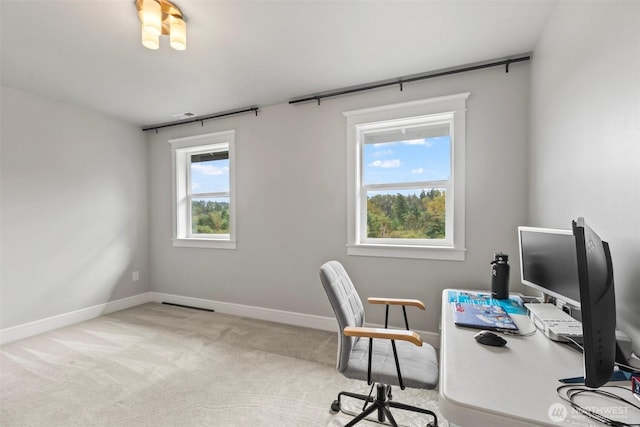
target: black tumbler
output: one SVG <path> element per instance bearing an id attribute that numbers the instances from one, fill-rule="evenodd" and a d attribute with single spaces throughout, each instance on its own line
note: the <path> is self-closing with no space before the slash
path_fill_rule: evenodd
<path id="1" fill-rule="evenodd" d="M 496 253 L 492 262 L 491 263 L 491 289 L 492 297 L 496 299 L 509 299 L 509 273 L 508 254 Z"/>

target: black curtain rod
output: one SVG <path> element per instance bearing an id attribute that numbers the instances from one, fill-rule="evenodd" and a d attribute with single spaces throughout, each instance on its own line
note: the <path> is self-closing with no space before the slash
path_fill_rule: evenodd
<path id="1" fill-rule="evenodd" d="M 197 122 L 201 122 L 201 125 L 206 120 L 214 119 L 224 117 L 251 112 L 255 112 L 256 117 L 259 111 L 259 107 L 254 106 L 243 109 L 230 111 L 204 116 L 199 116 L 188 120 L 172 122 L 163 124 L 147 126 L 142 128 L 143 131 L 156 130 L 156 134 L 158 129 L 192 123 Z"/>
<path id="2" fill-rule="evenodd" d="M 289 101 L 289 104 L 295 104 L 313 101 L 317 101 L 319 106 L 321 99 L 349 94 L 391 86 L 395 85 L 399 85 L 401 92 L 403 89 L 403 84 L 428 79 L 477 70 L 499 66 L 505 66 L 505 72 L 509 72 L 509 64 L 527 61 L 532 57 L 528 55 L 518 57 L 484 63 L 475 64 L 423 74 L 371 83 L 365 85 L 325 92 L 318 94 L 305 96 Z"/>

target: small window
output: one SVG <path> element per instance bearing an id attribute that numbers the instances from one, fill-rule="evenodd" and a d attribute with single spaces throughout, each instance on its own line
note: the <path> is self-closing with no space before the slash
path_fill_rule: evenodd
<path id="1" fill-rule="evenodd" d="M 349 233 L 348 254 L 361 255 L 458 260 L 464 260 L 464 119 L 467 94 L 452 96 L 345 113 L 348 123 L 349 167 Z"/>
<path id="2" fill-rule="evenodd" d="M 235 248 L 235 223 L 233 166 L 235 131 L 229 131 L 192 137 L 176 139 L 169 141 L 172 147 L 174 179 L 174 246 L 221 248 L 231 249 Z"/>

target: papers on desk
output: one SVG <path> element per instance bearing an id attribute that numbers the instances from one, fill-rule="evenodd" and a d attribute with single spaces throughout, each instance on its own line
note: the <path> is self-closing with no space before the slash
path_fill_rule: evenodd
<path id="1" fill-rule="evenodd" d="M 470 303 L 452 302 L 451 304 L 453 311 L 454 322 L 456 325 L 481 329 L 502 331 L 517 332 L 519 329 L 507 312 L 500 305 L 483 305 Z"/>

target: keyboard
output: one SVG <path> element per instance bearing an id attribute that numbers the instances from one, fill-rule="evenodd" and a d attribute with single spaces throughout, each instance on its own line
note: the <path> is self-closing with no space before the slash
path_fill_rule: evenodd
<path id="1" fill-rule="evenodd" d="M 543 304 L 534 303 L 525 305 L 528 310 L 529 316 L 537 327 L 550 339 L 554 341 L 566 342 L 577 341 L 581 341 L 582 337 L 582 324 L 565 312 L 553 304 Z"/>

